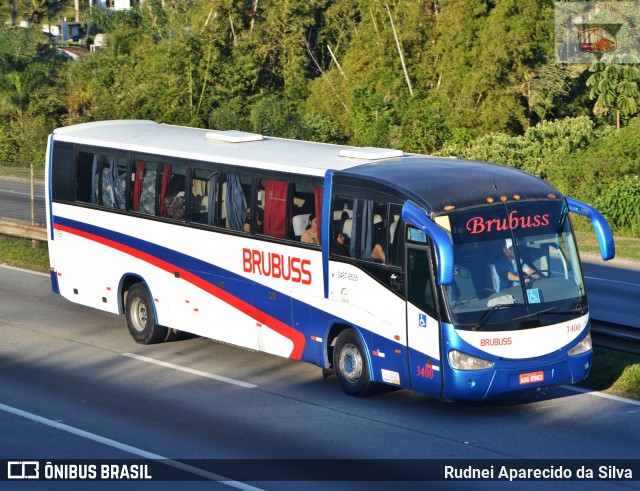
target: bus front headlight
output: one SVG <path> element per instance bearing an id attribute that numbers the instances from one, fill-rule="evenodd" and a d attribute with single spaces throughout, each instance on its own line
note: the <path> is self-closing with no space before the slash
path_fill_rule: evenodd
<path id="1" fill-rule="evenodd" d="M 463 370 L 479 370 L 491 368 L 494 363 L 483 359 L 472 356 L 456 350 L 451 350 L 448 354 L 449 363 L 454 369 Z"/>
<path id="2" fill-rule="evenodd" d="M 568 356 L 574 356 L 582 354 L 591 350 L 592 348 L 592 342 L 590 332 L 586 337 L 575 346 L 568 351 Z"/>

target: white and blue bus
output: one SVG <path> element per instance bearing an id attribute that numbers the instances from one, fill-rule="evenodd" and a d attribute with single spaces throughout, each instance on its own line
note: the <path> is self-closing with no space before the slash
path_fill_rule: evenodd
<path id="1" fill-rule="evenodd" d="M 167 341 L 184 332 L 317 365 L 328 372 L 333 369 L 344 392 L 360 397 L 384 383 L 447 399 L 479 400 L 528 388 L 578 382 L 588 376 L 592 355 L 587 297 L 569 212 L 590 217 L 605 261 L 615 256 L 613 240 L 607 221 L 594 208 L 566 197 L 538 177 L 496 164 L 403 153 L 396 150 L 353 147 L 289 140 L 235 131 L 215 131 L 174 126 L 147 121 L 105 121 L 58 128 L 49 138 L 47 156 L 47 221 L 53 290 L 71 301 L 124 316 L 134 341 L 145 344 Z"/>

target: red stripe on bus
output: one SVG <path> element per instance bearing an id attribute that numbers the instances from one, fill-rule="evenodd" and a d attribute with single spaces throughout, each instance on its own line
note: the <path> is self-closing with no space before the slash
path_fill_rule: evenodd
<path id="1" fill-rule="evenodd" d="M 168 262 L 134 248 L 101 236 L 56 223 L 53 228 L 62 231 L 67 232 L 104 245 L 135 257 L 173 274 L 178 271 L 182 279 L 209 293 L 285 337 L 291 340 L 294 346 L 289 358 L 300 361 L 306 342 L 304 335 L 299 331 L 260 310 L 228 292 L 181 268 L 177 268 Z"/>

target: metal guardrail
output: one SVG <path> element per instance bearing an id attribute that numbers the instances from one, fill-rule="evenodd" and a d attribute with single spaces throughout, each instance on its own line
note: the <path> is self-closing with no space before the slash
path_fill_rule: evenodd
<path id="1" fill-rule="evenodd" d="M 35 169 L 33 164 L 30 164 L 30 176 L 29 180 L 30 188 L 30 209 L 31 221 L 27 222 L 20 220 L 0 217 L 0 234 L 8 235 L 28 239 L 42 241 L 47 241 L 47 235 L 46 228 L 36 224 L 35 217 L 35 177 L 34 173 Z"/>
<path id="2" fill-rule="evenodd" d="M 8 235 L 16 237 L 34 240 L 45 241 L 47 240 L 47 233 L 45 227 L 32 225 L 18 220 L 6 219 L 0 219 L 0 234 Z"/>
<path id="3" fill-rule="evenodd" d="M 593 321 L 591 329 L 594 345 L 600 346 L 634 354 L 640 354 L 640 329 L 614 324 L 603 321 Z"/>

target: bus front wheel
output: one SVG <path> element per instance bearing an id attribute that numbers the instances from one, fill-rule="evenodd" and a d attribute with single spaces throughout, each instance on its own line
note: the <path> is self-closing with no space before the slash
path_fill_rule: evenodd
<path id="1" fill-rule="evenodd" d="M 351 329 L 347 329 L 339 334 L 334 349 L 334 367 L 337 378 L 341 387 L 347 394 L 355 396 L 365 396 L 371 394 L 375 388 L 376 384 L 371 381 L 369 369 L 364 348 L 360 339 L 355 331 Z"/>
<path id="2" fill-rule="evenodd" d="M 138 344 L 153 344 L 161 342 L 166 338 L 167 332 L 166 328 L 157 324 L 152 300 L 146 287 L 140 284 L 134 284 L 128 291 L 126 301 L 126 320 L 129 331 L 131 335 Z"/>

